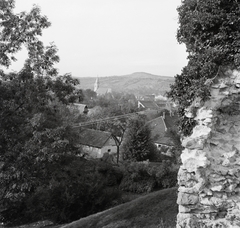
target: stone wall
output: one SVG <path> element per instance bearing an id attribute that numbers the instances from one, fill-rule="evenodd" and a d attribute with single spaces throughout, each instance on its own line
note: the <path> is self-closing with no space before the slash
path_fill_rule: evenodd
<path id="1" fill-rule="evenodd" d="M 181 155 L 182 164 L 179 170 L 178 177 L 179 190 L 178 195 L 179 212 L 177 218 L 177 228 L 218 227 L 240 227 L 240 72 L 234 71 L 228 71 L 213 82 L 208 82 L 211 90 L 211 99 L 204 103 L 195 101 L 188 111 L 187 109 L 185 114 L 191 118 L 194 114 L 197 125 L 193 130 L 192 135 L 183 139 L 182 142 L 184 149 Z"/>

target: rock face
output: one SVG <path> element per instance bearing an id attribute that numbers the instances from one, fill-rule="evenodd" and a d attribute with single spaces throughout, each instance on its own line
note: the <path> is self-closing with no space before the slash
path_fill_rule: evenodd
<path id="1" fill-rule="evenodd" d="M 223 76 L 219 77 L 215 83 L 211 87 L 211 99 L 208 101 L 196 107 L 197 111 L 195 117 L 198 124 L 193 130 L 192 135 L 183 139 L 182 142 L 184 149 L 181 156 L 182 164 L 179 170 L 178 177 L 179 190 L 177 203 L 179 204 L 179 212 L 177 218 L 177 228 L 217 227 L 221 228 L 240 227 L 240 72 L 234 71 L 227 71 Z M 191 116 L 188 111 L 187 115 Z"/>

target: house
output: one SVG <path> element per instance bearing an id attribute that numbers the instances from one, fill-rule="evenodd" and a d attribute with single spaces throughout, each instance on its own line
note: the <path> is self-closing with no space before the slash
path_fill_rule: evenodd
<path id="1" fill-rule="evenodd" d="M 90 157 L 95 158 L 102 158 L 105 153 L 108 153 L 109 155 L 118 153 L 117 152 L 117 147 L 114 139 L 113 138 L 111 133 L 109 132 L 91 129 L 83 128 L 81 128 L 80 131 L 79 137 L 77 140 L 76 144 L 78 145 L 82 145 L 83 149 Z"/>
<path id="2" fill-rule="evenodd" d="M 141 100 L 139 100 L 138 103 L 138 107 L 139 109 L 150 110 L 159 110 L 160 108 L 155 101 Z"/>
<path id="3" fill-rule="evenodd" d="M 74 103 L 73 106 L 73 108 L 76 108 L 80 113 L 81 114 L 87 114 L 89 111 L 88 106 L 84 104 Z"/>
<path id="4" fill-rule="evenodd" d="M 171 151 L 172 149 L 175 145 L 173 140 L 167 133 L 167 131 L 175 125 L 176 117 L 171 117 L 168 113 L 166 116 L 165 111 L 162 116 L 159 117 L 149 121 L 147 123 L 151 130 L 152 139 L 154 143 L 157 147 L 159 151 L 164 154 L 170 156 L 171 156 Z"/>
<path id="5" fill-rule="evenodd" d="M 157 103 L 156 104 L 161 108 L 166 109 L 167 101 L 165 100 L 159 100 L 155 102 Z"/>

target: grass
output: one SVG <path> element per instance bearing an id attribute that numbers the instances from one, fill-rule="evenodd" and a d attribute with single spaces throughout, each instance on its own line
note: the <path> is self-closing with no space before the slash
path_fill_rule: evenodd
<path id="1" fill-rule="evenodd" d="M 136 199 L 132 201 L 118 206 L 102 212 L 95 214 L 63 226 L 61 228 L 125 228 L 129 227 L 134 228 L 167 228 L 176 227 L 176 216 L 178 212 L 178 208 L 176 203 L 177 197 L 177 188 L 171 188 L 155 192 Z"/>
<path id="2" fill-rule="evenodd" d="M 144 228 L 171 228 L 176 227 L 176 218 L 178 211 L 178 207 L 176 203 L 177 199 L 177 188 L 171 188 L 154 192 L 141 197 L 139 197 L 129 202 L 115 207 L 102 212 L 97 213 L 68 224 L 62 225 L 54 225 L 52 222 L 48 221 L 37 222 L 35 223 L 11 227 L 12 228 L 78 228 Z M 5 227 L 0 224 L 0 228 L 7 228 Z"/>

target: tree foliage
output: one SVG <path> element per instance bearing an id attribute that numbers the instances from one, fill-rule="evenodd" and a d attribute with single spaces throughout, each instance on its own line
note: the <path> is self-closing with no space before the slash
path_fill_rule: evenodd
<path id="1" fill-rule="evenodd" d="M 129 121 L 127 131 L 125 137 L 125 141 L 124 139 L 122 147 L 123 153 L 123 160 L 139 161 L 143 161 L 147 159 L 149 159 L 151 151 L 151 150 L 155 149 L 151 139 L 151 129 L 145 124 L 145 120 L 141 117 L 136 117 L 138 118 L 130 119 Z"/>
<path id="2" fill-rule="evenodd" d="M 42 34 L 42 30 L 49 27 L 51 25 L 46 16 L 41 16 L 40 9 L 35 5 L 29 13 L 23 12 L 16 14 L 13 11 L 15 4 L 15 0 L 1 0 L 0 5 L 0 26 L 1 30 L 0 43 L 0 65 L 7 67 L 9 67 L 13 61 L 17 60 L 14 55 L 15 54 L 25 46 L 28 52 L 28 57 L 25 62 L 26 66 L 30 67 L 37 75 L 57 75 L 57 69 L 53 67 L 55 63 L 59 61 L 59 58 L 57 54 L 57 48 L 53 43 L 45 47 L 43 43 L 39 38 Z"/>
<path id="3" fill-rule="evenodd" d="M 20 204 L 36 191 L 41 186 L 49 186 L 49 182 L 52 177 L 52 170 L 47 168 L 48 167 L 59 162 L 64 156 L 78 153 L 79 149 L 74 146 L 74 141 L 76 134 L 71 127 L 75 121 L 66 105 L 77 100 L 82 100 L 82 92 L 74 87 L 78 82 L 68 74 L 61 76 L 57 76 L 57 71 L 54 67 L 54 63 L 59 61 L 56 47 L 52 45 L 45 47 L 39 39 L 43 29 L 51 26 L 47 18 L 41 15 L 38 7 L 34 6 L 32 10 L 28 13 L 24 12 L 17 14 L 13 12 L 15 1 L 11 0 L 7 1 L 3 0 L 0 3 L 0 66 L 8 68 L 15 59 L 14 55 L 25 45 L 28 51 L 28 57 L 21 71 L 16 73 L 6 73 L 1 69 L 0 82 L 0 195 L 0 205 L 9 211 L 15 206 Z"/>
<path id="4" fill-rule="evenodd" d="M 175 76 L 175 83 L 171 86 L 171 90 L 167 95 L 179 104 L 179 112 L 180 120 L 179 127 L 183 134 L 188 135 L 190 134 L 195 123 L 193 119 L 184 116 L 184 109 L 189 106 L 196 97 L 200 97 L 204 101 L 208 99 L 210 95 L 207 80 L 213 78 L 226 68 L 239 68 L 240 64 L 240 6 L 237 0 L 184 0 L 178 9 L 179 17 L 179 28 L 177 34 L 178 43 L 185 43 L 188 54 L 188 64 L 183 69 L 180 75 Z"/>
<path id="5" fill-rule="evenodd" d="M 60 157 L 67 154 L 74 154 L 79 151 L 74 146 L 75 133 L 71 130 L 74 120 L 71 116 L 67 107 L 63 102 L 68 103 L 68 96 L 72 94 L 71 90 L 67 93 L 65 97 L 62 96 L 59 98 L 57 93 L 53 93 L 56 85 L 60 80 L 53 81 L 49 78 L 37 77 L 30 77 L 30 73 L 26 79 L 26 73 L 22 72 L 11 76 L 14 77 L 11 81 L 5 81 L 0 84 L 0 92 L 1 96 L 0 101 L 0 140 L 1 150 L 0 163 L 3 164 L 1 168 L 1 186 L 4 190 L 2 198 L 5 203 L 10 203 L 16 198 L 25 197 L 29 191 L 33 191 L 37 186 L 41 185 L 44 178 L 50 174 L 44 168 L 46 164 L 57 162 Z M 64 87 L 65 82 L 61 81 Z"/>

